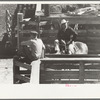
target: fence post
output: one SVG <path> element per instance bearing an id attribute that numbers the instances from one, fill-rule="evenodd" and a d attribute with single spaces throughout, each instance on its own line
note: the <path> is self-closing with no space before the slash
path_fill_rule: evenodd
<path id="1" fill-rule="evenodd" d="M 31 72 L 30 83 L 33 84 L 39 84 L 40 82 L 40 59 L 38 60 L 36 60 L 31 63 L 32 67 Z"/>
<path id="2" fill-rule="evenodd" d="M 23 20 L 23 13 L 18 13 L 17 16 L 17 36 L 18 34 L 17 41 L 17 47 L 18 51 L 20 47 L 20 32 L 22 29 L 22 23 L 21 23 Z"/>
<path id="3" fill-rule="evenodd" d="M 16 66 L 15 61 L 16 63 L 17 57 L 15 55 L 13 58 L 13 84 L 16 84 L 17 80 L 16 78 L 16 74 L 20 73 L 19 72 L 19 68 L 20 67 Z"/>
<path id="4" fill-rule="evenodd" d="M 9 11 L 10 10 L 6 10 L 6 30 L 7 34 L 9 37 L 9 41 L 11 41 L 12 37 L 12 32 L 11 27 L 12 21 L 12 17 Z"/>
<path id="5" fill-rule="evenodd" d="M 84 83 L 84 73 L 85 75 L 84 70 L 84 62 L 80 61 L 79 64 L 80 62 L 79 69 L 79 81 L 80 83 Z"/>

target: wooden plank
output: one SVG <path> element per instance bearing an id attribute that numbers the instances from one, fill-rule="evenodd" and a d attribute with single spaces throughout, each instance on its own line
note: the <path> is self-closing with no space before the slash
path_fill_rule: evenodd
<path id="1" fill-rule="evenodd" d="M 22 63 L 18 61 L 15 61 L 15 66 L 17 66 L 25 68 L 29 70 L 31 70 L 31 65 Z"/>
<path id="2" fill-rule="evenodd" d="M 84 75 L 85 79 L 100 79 L 100 70 L 98 71 L 94 71 L 96 70 L 92 71 L 94 70 L 90 71 L 85 71 L 85 77 Z"/>
<path id="3" fill-rule="evenodd" d="M 90 58 L 96 58 L 100 57 L 100 55 L 98 54 L 77 54 L 79 55 L 73 54 L 74 55 L 66 54 L 45 54 L 45 57 L 54 58 L 74 58 L 72 57 L 83 58 L 85 57 Z"/>
<path id="4" fill-rule="evenodd" d="M 21 22 L 20 20 L 20 24 L 33 25 L 33 26 L 37 25 L 37 22 L 35 21 L 25 21 L 24 18 Z"/>
<path id="5" fill-rule="evenodd" d="M 19 33 L 24 34 L 28 34 L 31 33 L 29 32 L 34 30 L 32 30 L 21 30 L 21 32 Z"/>
<path id="6" fill-rule="evenodd" d="M 68 80 L 70 81 L 66 80 L 46 80 L 40 83 L 41 84 L 79 84 L 79 81 L 73 80 L 74 81 Z"/>
<path id="7" fill-rule="evenodd" d="M 70 87 L 70 85 L 67 84 L 73 84 L 73 85 L 71 85 L 72 86 L 74 87 L 74 86 L 76 87 L 76 85 L 74 85 L 74 84 L 80 84 L 79 81 L 76 80 L 70 80 L 68 81 L 68 80 L 47 80 L 45 82 L 42 82 L 40 84 L 66 84 L 67 87 Z M 92 80 L 85 80 L 84 83 L 88 83 L 89 84 L 91 83 L 91 84 L 97 84 L 97 83 L 100 83 L 99 80 L 94 80 L 92 79 Z"/>
<path id="8" fill-rule="evenodd" d="M 94 29 L 96 30 L 90 29 L 92 30 L 89 29 L 87 33 L 88 36 L 91 37 L 89 36 L 94 37 L 100 37 L 100 29 Z"/>
<path id="9" fill-rule="evenodd" d="M 53 29 L 55 30 L 48 29 L 50 30 L 44 30 L 43 29 L 42 34 L 47 34 L 45 33 L 50 34 L 54 34 L 58 33 L 58 30 Z"/>
<path id="10" fill-rule="evenodd" d="M 100 37 L 90 37 L 86 36 L 88 37 L 78 37 L 77 36 L 76 41 L 81 41 L 79 42 L 84 41 L 84 43 L 94 43 L 92 44 L 96 43 L 95 44 L 97 43 L 97 45 L 99 41 L 100 43 Z"/>
<path id="11" fill-rule="evenodd" d="M 60 17 L 56 17 L 52 16 L 54 17 L 44 17 L 46 18 L 41 17 L 41 21 L 45 20 L 43 21 L 48 20 L 56 20 L 54 19 L 59 20 L 60 20 L 64 19 L 69 20 L 70 23 L 68 24 L 78 24 L 76 23 L 81 24 L 95 24 L 93 23 L 98 24 L 100 24 L 100 22 L 97 20 L 100 20 L 100 17 L 93 16 L 89 17 L 91 16 L 72 16 Z"/>
<path id="12" fill-rule="evenodd" d="M 100 69 L 100 65 L 86 65 L 85 64 L 84 69 L 90 69 L 88 70 L 93 69 Z"/>
<path id="13" fill-rule="evenodd" d="M 69 65 L 65 65 L 61 64 L 63 65 L 50 65 L 46 66 L 48 71 L 49 69 L 51 70 L 55 69 L 53 70 L 62 70 L 71 69 L 69 70 L 75 69 L 79 69 L 79 65 L 73 65 L 75 64 Z M 93 69 L 100 69 L 100 65 L 94 65 L 90 64 L 92 65 L 86 65 L 85 64 L 84 69 L 90 69 L 88 70 Z"/>
<path id="14" fill-rule="evenodd" d="M 100 41 L 100 37 L 88 37 L 86 38 L 90 41 L 95 41 L 93 42 L 97 41 Z"/>
<path id="15" fill-rule="evenodd" d="M 13 84 L 15 84 L 17 80 L 15 77 L 17 73 L 18 75 L 19 72 L 19 67 L 17 67 L 15 63 L 16 59 L 14 56 L 13 61 Z"/>
<path id="16" fill-rule="evenodd" d="M 45 74 L 45 79 L 48 79 L 46 80 L 51 79 L 79 79 L 79 71 L 46 71 Z"/>
<path id="17" fill-rule="evenodd" d="M 25 74 L 23 75 L 27 74 L 31 74 L 31 71 L 27 70 L 21 70 L 20 69 L 19 74 Z"/>
<path id="18" fill-rule="evenodd" d="M 97 38 L 97 35 L 100 36 L 99 32 L 100 34 L 100 29 L 87 29 L 89 30 L 83 29 L 85 30 L 82 29 L 77 31 L 79 36 L 80 34 L 83 35 L 94 36 L 94 34 Z M 51 35 L 56 34 L 58 33 L 58 30 L 56 29 L 53 30 L 49 29 L 48 30 L 44 30 L 43 29 L 42 34 L 46 34 L 44 35 L 49 34 L 53 34 Z M 24 31 L 24 33 L 25 33 L 25 32 Z"/>
<path id="19" fill-rule="evenodd" d="M 65 63 L 70 62 L 77 62 L 81 61 L 86 62 L 100 62 L 100 58 L 94 58 L 96 57 L 92 58 L 88 58 L 86 57 L 80 58 L 74 57 L 72 58 L 45 58 L 41 59 L 42 62 L 46 62 L 47 64 L 47 62 L 51 63 L 49 62 L 54 63 L 64 63 L 67 62 Z"/>
<path id="20" fill-rule="evenodd" d="M 92 45 L 94 46 L 88 46 L 89 52 L 90 50 L 94 51 L 95 54 L 95 51 L 99 51 L 100 53 L 100 48 L 98 44 L 98 46 Z M 98 52 L 98 54 L 99 54 L 99 53 Z"/>
<path id="21" fill-rule="evenodd" d="M 89 54 L 100 54 L 100 50 L 89 50 Z"/>
<path id="22" fill-rule="evenodd" d="M 18 37 L 17 40 L 17 48 L 19 51 L 20 47 L 20 30 L 22 30 L 22 25 L 20 23 L 23 19 L 23 13 L 18 13 L 17 16 L 17 29 L 18 27 L 17 32 Z"/>
<path id="23" fill-rule="evenodd" d="M 71 65 L 63 65 L 65 64 L 60 65 L 56 65 L 50 64 L 52 65 L 48 65 L 45 67 L 57 70 L 68 69 L 79 69 L 79 65 L 73 65 L 75 64 Z"/>
<path id="24" fill-rule="evenodd" d="M 49 83 L 54 84 L 66 84 L 66 86 L 69 87 L 71 86 L 67 85 L 68 84 L 79 84 L 79 81 L 75 80 L 44 80 L 46 81 L 39 83 L 42 84 L 51 84 Z"/>
<path id="25" fill-rule="evenodd" d="M 29 82 L 31 80 L 27 77 L 23 76 L 17 74 L 15 77 L 16 78 L 25 82 Z"/>
<path id="26" fill-rule="evenodd" d="M 70 88 L 70 85 L 67 85 L 68 84 L 73 84 L 73 88 L 75 83 L 76 84 L 80 84 L 78 80 L 46 80 L 46 81 L 42 83 L 42 82 L 39 84 L 51 84 L 49 83 L 54 84 L 66 84 L 66 86 L 68 87 L 69 86 Z M 96 83 L 100 83 L 99 80 L 95 80 L 93 79 L 91 80 L 85 80 L 84 83 L 88 83 L 88 84 L 92 83 L 92 84 Z M 76 86 L 77 85 L 75 85 L 75 86 Z"/>
<path id="27" fill-rule="evenodd" d="M 89 47 L 93 48 L 94 47 L 99 48 L 100 44 L 98 43 L 93 42 L 89 42 L 87 43 L 88 47 Z M 94 48 L 94 49 L 95 49 L 96 48 Z"/>

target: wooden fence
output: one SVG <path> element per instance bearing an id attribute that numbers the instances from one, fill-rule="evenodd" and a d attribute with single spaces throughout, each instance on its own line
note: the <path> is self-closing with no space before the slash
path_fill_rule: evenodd
<path id="1" fill-rule="evenodd" d="M 76 24 L 78 24 L 78 31 L 77 29 L 78 36 L 76 40 L 76 41 L 80 41 L 86 43 L 89 49 L 89 54 L 99 54 L 100 52 L 100 27 L 99 28 L 100 24 L 100 17 L 96 16 L 76 16 L 56 17 L 52 16 L 54 17 L 51 17 L 41 18 L 41 21 L 46 21 L 51 23 L 52 24 L 47 24 L 47 27 L 42 27 L 43 29 L 41 36 L 41 37 L 45 44 L 49 44 L 53 45 L 54 43 L 55 38 L 56 40 L 58 29 L 59 31 L 59 24 L 62 18 L 63 19 L 69 20 L 69 25 L 73 27 Z"/>
<path id="2" fill-rule="evenodd" d="M 61 57 L 60 56 L 60 55 L 54 56 L 56 57 L 52 56 L 47 58 L 42 59 L 41 62 L 41 69 L 43 69 L 39 72 L 41 72 L 41 82 L 42 84 L 45 83 L 43 84 L 47 83 L 51 84 L 49 83 L 53 84 L 51 83 L 55 84 L 53 83 L 61 84 L 74 83 L 78 84 L 89 83 L 99 83 L 100 79 L 100 57 L 93 56 L 89 56 L 89 55 L 87 56 L 83 55 L 85 56 L 80 55 L 76 56 L 76 55 L 71 56 L 65 55 Z"/>
<path id="3" fill-rule="evenodd" d="M 98 55 L 71 55 L 46 55 L 48 56 L 42 59 L 41 58 L 40 70 L 39 68 L 40 73 L 39 78 L 39 83 L 42 84 L 56 84 L 54 83 L 61 84 L 65 84 L 69 83 L 73 84 L 78 83 L 76 84 L 91 83 L 99 83 L 100 81 L 100 56 Z M 15 57 L 14 58 L 13 64 L 14 62 L 13 69 L 13 83 L 16 84 L 30 82 L 30 78 L 31 70 L 32 66 L 24 62 L 24 63 L 20 61 Z M 36 77 L 35 75 L 34 77 Z"/>
<path id="4" fill-rule="evenodd" d="M 18 60 L 19 58 L 15 56 L 13 59 L 13 83 L 16 84 L 25 83 L 30 81 L 31 65 L 24 63 Z"/>
<path id="5" fill-rule="evenodd" d="M 26 22 L 26 26 L 28 26 L 28 28 L 25 27 L 23 30 L 23 24 L 25 25 L 25 23 L 23 23 L 22 24 L 23 18 L 23 14 L 20 16 L 19 14 L 18 17 L 21 17 L 17 20 L 18 30 L 17 32 L 19 36 L 18 37 L 18 42 L 17 40 L 18 44 L 17 45 L 19 46 L 21 41 L 26 40 L 27 40 L 29 36 L 28 37 L 28 32 L 29 34 L 30 30 L 36 30 L 40 33 L 39 36 L 43 41 L 45 45 L 46 44 L 53 45 L 54 47 L 54 41 L 57 37 L 57 34 L 60 27 L 60 21 L 63 19 L 69 20 L 69 24 L 72 28 L 73 26 L 74 28 L 75 24 L 78 24 L 78 31 L 77 29 L 78 36 L 76 40 L 77 41 L 83 42 L 86 43 L 89 49 L 89 54 L 99 54 L 100 52 L 100 26 L 99 28 L 100 24 L 100 17 L 96 16 L 74 16 L 58 17 L 51 16 L 49 17 L 39 17 L 35 20 L 37 21 L 29 21 L 27 24 Z M 47 22 L 43 25 L 41 25 L 42 22 Z M 31 29 L 29 28 L 32 27 Z"/>
<path id="6" fill-rule="evenodd" d="M 65 55 L 52 55 L 51 57 L 47 55 L 46 56 L 44 59 L 41 59 L 40 70 L 40 84 L 55 83 L 93 83 L 97 82 L 98 83 L 100 79 L 100 56 L 98 55 L 75 55 L 71 56 Z M 99 30 L 100 30 L 99 26 L 100 24 L 99 20 L 100 18 L 98 17 L 82 17 L 79 16 L 75 17 L 65 17 L 59 18 L 53 17 L 41 18 L 40 21 L 51 21 L 52 23 L 56 20 L 60 22 L 63 18 L 68 20 L 70 21 L 70 25 L 73 24 L 77 24 L 78 22 L 79 26 L 80 26 L 78 31 L 77 31 L 79 35 L 77 39 L 77 41 L 79 41 L 83 42 L 87 44 L 89 48 L 89 53 L 92 54 L 99 54 L 100 52 L 100 43 L 99 45 L 100 38 L 100 34 Z M 19 80 L 21 83 L 25 82 L 29 82 L 30 80 L 31 66 L 28 64 L 21 62 L 14 58 L 14 62 L 13 71 L 14 75 L 13 80 L 14 78 L 14 83 L 17 83 Z M 58 30 L 54 28 L 51 29 L 51 25 L 50 28 L 42 29 L 43 32 L 42 33 L 40 37 L 41 37 L 45 44 L 52 44 L 53 46 L 53 43 L 56 38 L 57 32 Z M 18 32 L 17 30 L 18 36 L 18 50 L 20 47 L 20 42 L 28 39 L 27 35 L 30 30 L 23 30 L 22 24 L 26 24 L 23 21 L 22 16 L 22 14 L 20 19 L 20 16 L 18 20 Z M 30 24 L 35 23 L 33 22 L 29 22 Z M 39 26 L 39 23 L 35 25 Z M 52 25 L 54 24 L 49 24 Z M 21 27 L 19 27 L 20 26 L 21 24 Z M 40 28 L 41 30 L 41 27 Z"/>

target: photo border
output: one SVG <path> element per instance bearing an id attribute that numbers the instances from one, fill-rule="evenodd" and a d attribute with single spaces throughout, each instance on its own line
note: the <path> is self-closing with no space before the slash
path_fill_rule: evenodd
<path id="1" fill-rule="evenodd" d="M 6 99 L 4 100 L 13 99 L 17 100 L 22 99 L 35 99 L 33 100 L 37 99 L 39 100 L 43 99 L 43 100 L 45 99 L 54 100 L 58 99 L 63 100 L 65 99 L 70 100 L 99 100 L 100 96 L 99 89 L 100 91 L 100 86 L 99 84 L 95 85 L 92 84 L 91 87 L 89 84 L 83 85 L 78 85 L 74 87 L 74 85 L 69 86 L 71 87 L 67 87 L 64 85 L 55 85 L 57 86 L 53 85 L 29 85 L 25 84 L 27 85 L 1 85 L 0 88 L 2 91 L 0 91 L 0 99 Z M 42 1 L 42 3 L 46 1 L 48 4 L 48 2 L 61 1 L 59 0 L 50 0 L 52 1 L 47 0 L 23 0 L 21 1 L 17 0 L 15 1 L 24 2 L 29 2 L 27 1 L 36 2 L 34 1 L 40 2 Z M 2 1 L 0 0 L 1 4 L 2 2 L 6 3 L 8 1 L 9 3 L 12 2 L 16 2 L 13 0 L 9 0 Z M 61 0 L 64 1 L 69 1 L 67 2 L 73 1 L 84 2 L 84 0 Z M 87 1 L 92 2 L 94 1 L 89 0 L 85 0 L 87 3 Z M 93 2 L 99 1 L 100 0 L 97 0 Z"/>

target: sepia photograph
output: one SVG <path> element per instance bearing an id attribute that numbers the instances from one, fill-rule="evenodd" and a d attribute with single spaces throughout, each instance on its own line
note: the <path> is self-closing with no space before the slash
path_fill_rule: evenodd
<path id="1" fill-rule="evenodd" d="M 55 89 L 59 87 L 66 91 L 68 89 L 70 94 L 74 89 L 80 90 L 81 85 L 83 90 L 87 91 L 83 85 L 88 85 L 88 89 L 90 86 L 90 92 L 96 93 L 94 92 L 98 88 L 93 85 L 99 86 L 100 82 L 100 2 L 72 2 L 74 1 L 68 2 L 62 1 L 55 2 L 51 1 L 45 2 L 46 1 L 40 2 L 33 1 L 29 2 L 24 1 L 20 2 L 9 1 L 11 2 L 0 2 L 0 84 L 3 89 L 2 85 L 7 85 L 8 89 L 13 86 L 18 87 L 23 86 L 25 87 L 26 85 L 30 87 L 31 84 L 36 89 L 38 85 L 41 93 L 45 91 L 45 92 L 52 87 L 54 90 L 52 94 L 54 93 Z M 65 94 L 64 90 L 60 98 L 63 98 L 67 96 L 72 97 Z M 44 97 L 44 94 L 38 94 L 34 96 L 37 97 L 39 95 Z M 92 85 L 94 86 L 94 91 L 91 90 Z M 25 93 L 20 97 L 26 97 Z M 57 94 L 52 96 L 54 97 L 58 95 L 58 97 L 61 95 Z M 78 98 L 76 94 L 73 96 Z M 44 87 L 49 86 L 48 89 Z M 17 92 L 21 90 L 18 88 Z M 31 94 L 30 99 L 33 94 L 29 92 Z M 47 94 L 46 97 L 50 97 Z M 38 90 L 36 90 L 36 94 L 37 92 Z M 83 98 L 83 93 L 82 96 Z"/>

